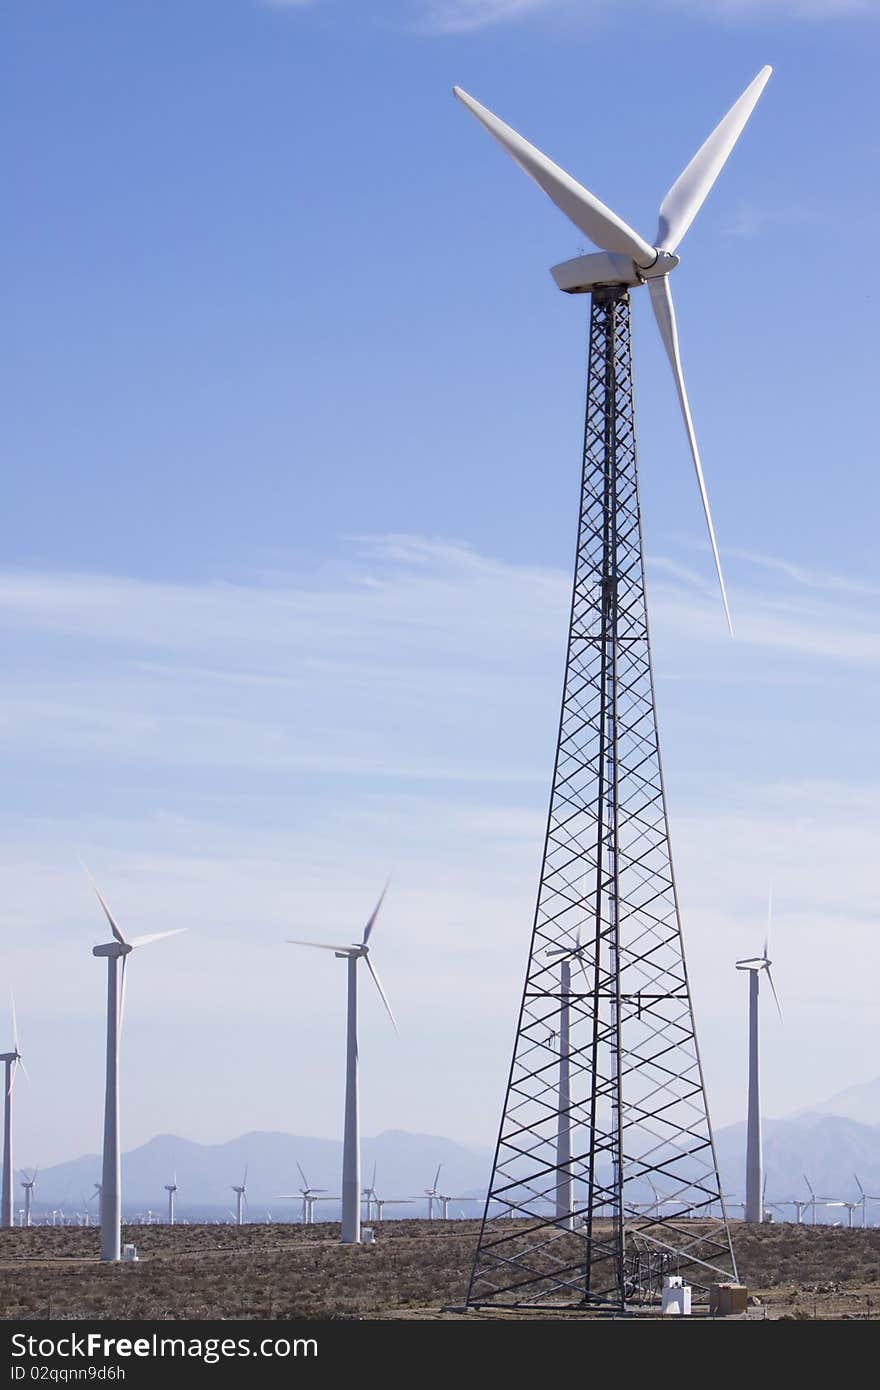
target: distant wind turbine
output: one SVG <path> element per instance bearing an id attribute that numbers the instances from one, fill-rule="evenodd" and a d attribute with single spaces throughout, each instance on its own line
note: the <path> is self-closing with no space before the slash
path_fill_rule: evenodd
<path id="1" fill-rule="evenodd" d="M 110 928 L 114 940 L 93 947 L 93 955 L 108 960 L 106 1074 L 102 1179 L 100 1187 L 101 1203 L 101 1240 L 100 1257 L 102 1261 L 119 1261 L 121 1254 L 121 1161 L 119 1119 L 119 1043 L 125 996 L 126 960 L 132 950 L 180 933 L 183 928 L 142 935 L 129 941 L 124 937 L 91 875 L 83 864 Z M 119 965 L 121 959 L 121 980 Z"/>
<path id="2" fill-rule="evenodd" d="M 781 1019 L 782 1013 L 770 970 L 769 945 L 773 901 L 771 885 L 763 956 L 736 961 L 736 969 L 749 972 L 749 1066 L 745 1220 L 748 1224 L 763 1222 L 763 1175 L 762 1132 L 760 1106 L 759 1007 L 759 976 L 765 971 Z"/>
<path id="3" fill-rule="evenodd" d="M 34 1188 L 40 1165 L 36 1165 L 29 1179 L 25 1170 L 21 1170 L 24 1178 L 20 1184 L 24 1191 L 24 1201 L 25 1201 L 23 1222 L 26 1228 L 30 1228 L 32 1224 L 31 1214 L 32 1210 Z"/>
<path id="4" fill-rule="evenodd" d="M 804 1180 L 810 1193 L 810 1201 L 805 1205 L 809 1205 L 811 1209 L 812 1219 L 811 1224 L 815 1226 L 816 1222 L 816 1209 L 818 1200 L 810 1182 L 806 1174 L 804 1174 Z"/>
<path id="5" fill-rule="evenodd" d="M 343 1244 L 361 1243 L 361 1191 L 358 1075 L 357 968 L 360 961 L 364 961 L 372 977 L 393 1026 L 398 1031 L 394 1016 L 370 956 L 369 940 L 388 888 L 387 882 L 378 902 L 365 927 L 361 942 L 349 945 L 333 945 L 311 941 L 288 939 L 287 944 L 333 951 L 337 957 L 346 960 L 348 973 L 346 1078 L 343 1159 L 341 1240 Z"/>
<path id="6" fill-rule="evenodd" d="M 235 1215 L 236 1219 L 236 1225 L 241 1226 L 243 1222 L 244 1205 L 246 1201 L 247 1189 L 246 1183 L 248 1170 L 248 1166 L 246 1163 L 241 1185 L 232 1185 L 232 1189 L 235 1193 L 237 1198 L 236 1211 Z"/>
<path id="7" fill-rule="evenodd" d="M 862 1212 L 862 1226 L 867 1227 L 869 1223 L 868 1220 L 867 1206 L 868 1202 L 880 1202 L 880 1197 L 867 1194 L 860 1181 L 857 1175 L 853 1174 L 860 1193 L 860 1200 L 857 1205 L 861 1206 Z"/>
<path id="8" fill-rule="evenodd" d="M 377 1165 L 375 1161 L 370 1184 L 365 1186 L 362 1194 L 364 1199 L 366 1208 L 365 1213 L 365 1220 L 369 1223 L 372 1218 L 372 1205 L 375 1198 L 375 1185 L 377 1169 Z"/>
<path id="9" fill-rule="evenodd" d="M 175 1223 L 175 1199 L 178 1188 L 176 1181 L 176 1173 L 175 1171 L 171 1184 L 166 1184 L 165 1189 L 168 1194 L 168 1224 L 173 1226 Z"/>
<path id="10" fill-rule="evenodd" d="M 0 1202 L 0 1226 L 7 1228 L 14 1226 L 14 1184 L 12 1126 L 12 1093 L 16 1075 L 19 1065 L 27 1076 L 19 1048 L 17 1023 L 14 998 L 10 992 L 12 1022 L 13 1046 L 12 1050 L 0 1055 L 5 1068 L 4 1101 L 4 1136 L 2 1174 L 2 1202 Z"/>
<path id="11" fill-rule="evenodd" d="M 446 1194 L 439 1191 L 436 1195 L 436 1199 L 441 1205 L 441 1210 L 442 1214 L 441 1218 L 444 1222 L 449 1220 L 449 1203 L 453 1201 L 465 1201 L 474 1200 L 474 1198 L 464 1195 Z M 463 1212 L 459 1213 L 463 1216 Z"/>
<path id="12" fill-rule="evenodd" d="M 443 1165 L 439 1163 L 432 1186 L 424 1191 L 428 1199 L 428 1205 L 427 1214 L 428 1220 L 434 1219 L 434 1204 L 435 1200 L 439 1199 L 439 1190 L 438 1186 L 440 1173 Z"/>
<path id="13" fill-rule="evenodd" d="M 396 1206 L 413 1204 L 416 1199 L 397 1199 L 384 1197 L 380 1197 L 375 1188 L 375 1167 L 371 1185 L 372 1191 L 372 1201 L 375 1208 L 375 1218 L 377 1222 L 382 1223 L 384 1210 L 386 1205 Z"/>
<path id="14" fill-rule="evenodd" d="M 559 1000 L 558 1087 L 556 1149 L 556 1182 L 555 1199 L 556 1217 L 560 1224 L 572 1228 L 574 1224 L 573 1208 L 574 1200 L 571 1160 L 571 1133 L 570 1032 L 571 1010 L 571 961 L 576 961 L 586 977 L 586 968 L 583 961 L 580 926 L 578 924 L 574 947 L 565 946 L 549 948 L 546 953 L 547 957 L 559 956 Z"/>
<path id="15" fill-rule="evenodd" d="M 303 1169 L 297 1160 L 296 1165 L 302 1179 L 303 1185 L 299 1192 L 294 1194 L 275 1194 L 272 1200 L 297 1200 L 302 1197 L 302 1212 L 301 1219 L 303 1225 L 309 1225 L 314 1223 L 314 1206 L 316 1201 L 326 1193 L 325 1189 L 311 1189 Z"/>

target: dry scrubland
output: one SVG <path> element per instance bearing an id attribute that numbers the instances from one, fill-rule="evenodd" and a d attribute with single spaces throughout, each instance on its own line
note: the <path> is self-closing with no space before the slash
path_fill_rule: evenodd
<path id="1" fill-rule="evenodd" d="M 357 1318 L 438 1317 L 444 1305 L 460 1303 L 465 1293 L 478 1223 L 409 1221 L 382 1223 L 375 1247 L 345 1248 L 338 1245 L 338 1226 L 329 1223 L 307 1228 L 287 1225 L 140 1227 L 125 1231 L 124 1239 L 136 1242 L 141 1259 L 137 1265 L 107 1266 L 98 1262 L 98 1232 L 94 1229 L 67 1228 L 0 1231 L 0 1315 L 4 1319 L 55 1318 Z M 740 1274 L 760 1301 L 749 1316 L 812 1318 L 876 1318 L 880 1312 L 880 1232 L 779 1224 L 753 1229 L 734 1226 Z"/>

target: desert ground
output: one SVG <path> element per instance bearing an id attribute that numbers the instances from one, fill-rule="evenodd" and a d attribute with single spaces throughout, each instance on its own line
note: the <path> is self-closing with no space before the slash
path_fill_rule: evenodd
<path id="1" fill-rule="evenodd" d="M 374 1246 L 340 1247 L 338 1225 L 159 1225 L 125 1228 L 124 1239 L 138 1245 L 138 1264 L 102 1265 L 98 1259 L 98 1231 L 94 1228 L 37 1228 L 0 1231 L 0 1318 L 5 1319 L 334 1319 L 426 1319 L 494 1316 L 487 1312 L 462 1314 L 447 1310 L 463 1302 L 479 1223 L 407 1220 L 381 1222 Z M 876 1319 L 880 1313 L 880 1229 L 850 1229 L 777 1223 L 752 1229 L 734 1222 L 734 1240 L 740 1273 L 752 1297 L 747 1319 Z"/>

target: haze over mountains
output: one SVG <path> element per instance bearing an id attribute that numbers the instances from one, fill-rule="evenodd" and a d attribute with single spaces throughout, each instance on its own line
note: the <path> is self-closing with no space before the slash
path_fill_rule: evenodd
<path id="1" fill-rule="evenodd" d="M 234 1203 L 232 1184 L 240 1182 L 246 1166 L 250 1220 L 261 1220 L 270 1209 L 275 1220 L 299 1219 L 299 1202 L 278 1201 L 278 1193 L 295 1194 L 302 1185 L 296 1165 L 301 1164 L 311 1185 L 337 1196 L 341 1182 L 341 1146 L 338 1140 L 257 1131 L 214 1145 L 199 1144 L 177 1136 L 159 1135 L 122 1157 L 126 1212 L 165 1210 L 164 1186 L 176 1173 L 179 1213 L 227 1215 Z M 808 1196 L 802 1174 L 806 1173 L 818 1197 L 857 1200 L 856 1172 L 867 1192 L 880 1195 L 880 1078 L 863 1085 L 851 1087 L 809 1109 L 781 1119 L 767 1119 L 764 1124 L 764 1158 L 769 1202 Z M 381 1198 L 417 1198 L 411 1205 L 388 1209 L 388 1216 L 426 1215 L 427 1200 L 422 1194 L 431 1185 L 438 1164 L 442 1164 L 440 1190 L 454 1197 L 478 1197 L 485 1192 L 491 1166 L 491 1153 L 464 1146 L 444 1137 L 387 1131 L 363 1140 L 362 1179 L 368 1183 L 376 1163 L 376 1187 Z M 81 1211 L 100 1176 L 99 1155 L 87 1155 L 40 1172 L 34 1212 L 57 1207 Z M 741 1123 L 716 1131 L 716 1143 L 725 1193 L 743 1195 L 745 1124 Z M 451 1204 L 450 1215 L 478 1215 L 479 1203 L 462 1201 Z M 330 1200 L 317 1211 L 329 1219 L 336 1215 L 336 1205 Z M 871 1223 L 880 1220 L 880 1203 L 869 1212 Z"/>

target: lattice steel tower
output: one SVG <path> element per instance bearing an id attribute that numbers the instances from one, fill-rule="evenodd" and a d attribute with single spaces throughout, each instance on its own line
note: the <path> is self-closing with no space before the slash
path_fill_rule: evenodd
<path id="1" fill-rule="evenodd" d="M 725 117 L 665 197 L 653 248 L 542 154 L 458 88 L 455 94 L 603 253 L 576 258 L 552 271 L 561 289 L 592 295 L 580 519 L 561 716 L 540 884 L 527 972 L 496 1154 L 467 1300 L 470 1305 L 538 1309 L 626 1308 L 657 1296 L 667 1275 L 680 1275 L 697 1288 L 736 1276 L 697 1044 L 672 862 L 656 717 L 647 613 L 633 407 L 629 288 L 646 283 L 678 386 L 725 604 L 720 565 L 681 368 L 668 274 L 679 262 L 674 252 L 743 127 L 770 73 L 765 68 Z"/>

